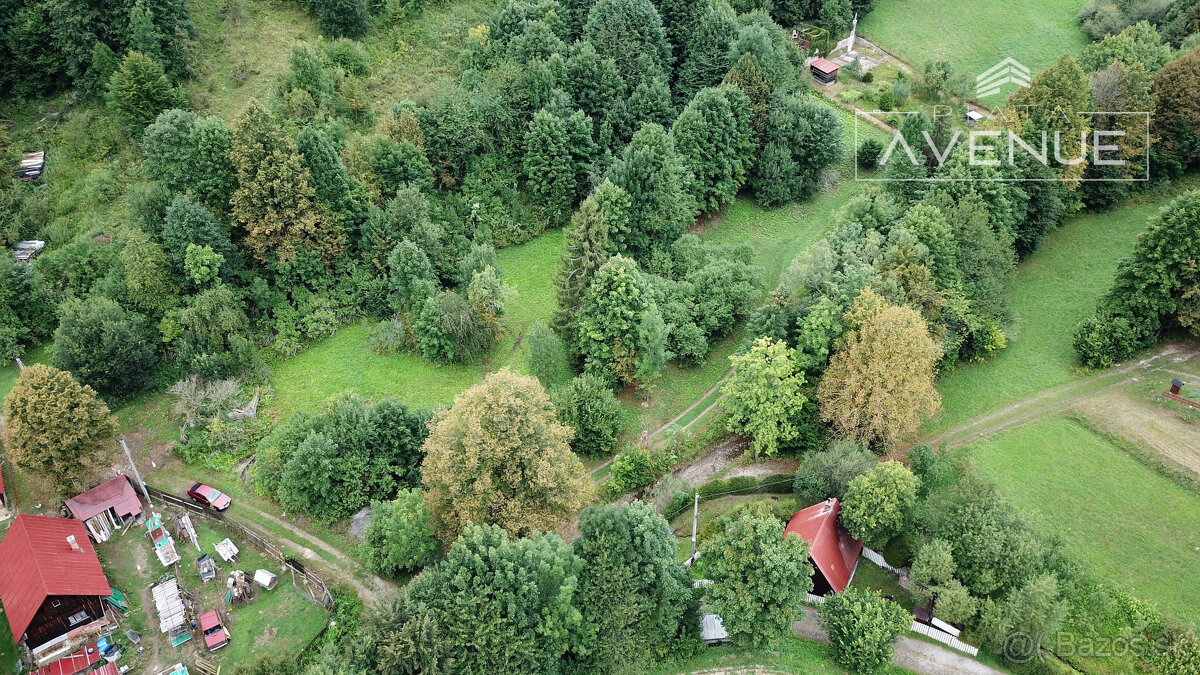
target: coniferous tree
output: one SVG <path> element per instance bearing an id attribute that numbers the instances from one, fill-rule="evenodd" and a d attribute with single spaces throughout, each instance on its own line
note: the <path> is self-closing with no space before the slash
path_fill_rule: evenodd
<path id="1" fill-rule="evenodd" d="M 181 192 L 186 190 L 196 165 L 196 148 L 193 138 L 197 117 L 193 112 L 177 109 L 169 109 L 161 113 L 145 129 L 142 137 L 141 146 L 144 159 L 143 170 L 147 176 L 166 185 L 173 192 Z"/>
<path id="2" fill-rule="evenodd" d="M 839 161 L 844 151 L 842 125 L 829 106 L 794 96 L 779 98 L 771 105 L 764 147 L 755 165 L 750 184 L 760 202 L 767 205 L 776 205 L 800 198 L 816 187 L 824 170 Z"/>
<path id="3" fill-rule="evenodd" d="M 296 138 L 297 148 L 311 175 L 311 181 L 317 201 L 325 206 L 340 222 L 344 230 L 352 231 L 358 229 L 366 219 L 368 203 L 364 186 L 356 179 L 351 177 L 336 150 L 323 133 L 315 128 L 307 127 L 300 131 Z"/>
<path id="4" fill-rule="evenodd" d="M 757 57 L 752 53 L 746 53 L 741 56 L 725 77 L 724 82 L 741 90 L 750 99 L 752 134 L 758 148 L 764 143 L 769 121 L 769 106 L 773 90 L 762 69 Z"/>
<path id="5" fill-rule="evenodd" d="M 640 381 L 644 384 L 657 374 L 655 366 L 661 367 L 661 355 L 665 347 L 666 335 L 660 329 L 662 318 L 647 280 L 633 260 L 615 255 L 597 271 L 582 298 L 578 314 L 577 337 L 586 372 L 613 382 L 628 384 Z"/>
<path id="6" fill-rule="evenodd" d="M 175 284 L 172 279 L 171 268 L 162 247 L 144 231 L 134 228 L 128 228 L 122 232 L 120 237 L 123 242 L 120 259 L 124 272 L 125 284 L 130 302 L 138 310 L 156 318 L 160 317 L 176 303 Z"/>
<path id="7" fill-rule="evenodd" d="M 747 179 L 753 158 L 753 140 L 751 135 L 749 98 L 732 87 L 702 89 L 692 100 L 676 120 L 671 132 L 680 153 L 694 174 L 693 193 L 702 211 L 712 214 L 735 198 L 738 191 Z"/>
<path id="8" fill-rule="evenodd" d="M 609 231 L 626 218 L 630 200 L 626 192 L 606 180 L 580 206 L 565 234 L 565 244 L 556 281 L 558 306 L 552 325 L 569 349 L 576 350 L 578 343 L 575 334 L 576 315 L 583 296 L 596 272 L 610 257 Z"/>
<path id="9" fill-rule="evenodd" d="M 687 103 L 700 89 L 718 85 L 729 70 L 729 48 L 738 31 L 736 13 L 725 0 L 709 0 L 698 19 L 694 31 L 687 35 L 683 45 L 675 88 L 676 102 Z"/>
<path id="10" fill-rule="evenodd" d="M 230 199 L 236 186 L 234 168 L 230 158 L 230 149 L 233 145 L 231 132 L 222 118 L 214 115 L 198 119 L 193 130 L 192 137 L 195 148 L 193 171 L 190 186 L 190 190 L 197 200 L 215 213 L 223 214 L 228 212 L 230 205 Z"/>
<path id="11" fill-rule="evenodd" d="M 323 32 L 334 37 L 342 37 L 355 38 L 361 37 L 370 27 L 370 16 L 364 0 L 318 0 L 314 3 L 318 25 Z"/>
<path id="12" fill-rule="evenodd" d="M 597 119 L 604 118 L 616 102 L 624 100 L 626 96 L 626 84 L 615 61 L 611 57 L 601 58 L 592 44 L 585 40 L 574 45 L 571 55 L 567 60 L 564 71 L 564 86 L 574 102 L 586 114 Z"/>
<path id="13" fill-rule="evenodd" d="M 183 275 L 188 248 L 193 245 L 209 248 L 223 258 L 223 272 L 228 273 L 231 269 L 237 253 L 225 229 L 207 209 L 185 195 L 177 195 L 167 209 L 162 231 L 162 242 L 167 255 L 175 269 L 177 275 Z"/>
<path id="14" fill-rule="evenodd" d="M 648 124 L 637 132 L 609 173 L 609 179 L 628 193 L 630 200 L 628 221 L 610 229 L 609 236 L 613 251 L 628 255 L 639 261 L 649 261 L 654 250 L 668 247 L 694 222 L 697 209 L 691 187 L 694 177 L 675 147 L 673 139 L 658 124 Z"/>
<path id="15" fill-rule="evenodd" d="M 642 80 L 635 86 L 626 103 L 628 118 L 628 134 L 629 138 L 646 124 L 656 124 L 669 128 L 676 115 L 669 88 L 665 77 L 654 77 Z"/>
<path id="16" fill-rule="evenodd" d="M 109 83 L 109 101 L 131 134 L 138 135 L 163 111 L 173 107 L 186 106 L 186 99 L 180 91 L 172 87 L 160 64 L 153 59 L 138 52 L 130 52 L 122 61 L 120 67 L 113 75 Z"/>
<path id="17" fill-rule="evenodd" d="M 561 118 L 545 110 L 536 112 L 525 136 L 525 152 L 523 163 L 527 186 L 538 204 L 545 209 L 550 223 L 560 222 L 570 211 L 576 187 L 576 169 L 568 145 L 567 131 Z"/>
<path id="18" fill-rule="evenodd" d="M 590 42 L 601 57 L 614 59 L 624 80 L 628 82 L 636 82 L 649 77 L 664 76 L 670 72 L 672 57 L 671 46 L 667 40 L 660 15 L 651 0 L 598 0 L 589 12 L 584 29 L 584 38 Z"/>
<path id="19" fill-rule="evenodd" d="M 567 147 L 572 160 L 574 171 L 574 196 L 577 200 L 585 197 L 590 189 L 590 177 L 594 163 L 599 153 L 597 145 L 593 139 L 595 127 L 593 119 L 581 110 L 577 110 L 563 120 L 567 142 Z"/>

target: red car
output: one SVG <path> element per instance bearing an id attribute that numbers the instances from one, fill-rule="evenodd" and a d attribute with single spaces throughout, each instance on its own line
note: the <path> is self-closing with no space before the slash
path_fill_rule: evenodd
<path id="1" fill-rule="evenodd" d="M 202 632 L 206 646 L 211 651 L 215 651 L 227 645 L 231 639 L 228 631 L 221 623 L 220 618 L 216 610 L 211 610 L 198 617 L 199 625 Z"/>
<path id="2" fill-rule="evenodd" d="M 189 489 L 187 493 L 192 499 L 201 504 L 212 508 L 218 511 L 222 511 L 228 508 L 231 502 L 231 498 L 218 490 L 202 483 L 196 483 Z"/>

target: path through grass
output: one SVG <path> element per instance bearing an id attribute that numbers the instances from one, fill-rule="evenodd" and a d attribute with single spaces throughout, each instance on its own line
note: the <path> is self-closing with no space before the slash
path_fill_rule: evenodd
<path id="1" fill-rule="evenodd" d="M 1062 538 L 1068 549 L 1103 579 L 1108 579 L 1142 599 L 1154 602 L 1163 613 L 1200 627 L 1200 577 L 1195 572 L 1200 563 L 1200 498 L 1142 465 L 1114 445 L 1071 419 L 1056 418 L 1002 432 L 971 447 L 980 472 L 992 479 L 1014 505 L 1033 516 L 1041 528 Z"/>
<path id="2" fill-rule="evenodd" d="M 1012 319 L 1007 327 L 1008 347 L 981 364 L 959 364 L 939 378 L 938 387 L 943 399 L 943 411 L 923 428 L 929 436 L 1041 391 L 1082 377 L 1071 341 L 1074 328 L 1094 310 L 1096 301 L 1110 285 L 1119 260 L 1130 253 L 1147 220 L 1177 193 L 1200 186 L 1196 176 L 1175 183 L 1171 188 L 1142 203 L 1105 213 L 1086 214 L 1069 219 L 1061 228 L 1047 236 L 1041 248 L 1021 264 L 1009 283 Z"/>

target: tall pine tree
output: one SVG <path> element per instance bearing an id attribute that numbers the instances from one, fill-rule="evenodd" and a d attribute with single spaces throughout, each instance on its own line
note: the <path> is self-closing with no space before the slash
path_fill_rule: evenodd
<path id="1" fill-rule="evenodd" d="M 534 115 L 525 138 L 526 149 L 523 164 L 528 188 L 536 201 L 545 211 L 549 221 L 556 223 L 565 218 L 571 208 L 575 191 L 575 165 L 567 146 L 567 132 L 562 119 L 546 110 L 541 110 Z"/>
<path id="2" fill-rule="evenodd" d="M 704 213 L 713 213 L 733 199 L 748 177 L 754 148 L 750 125 L 750 107 L 748 97 L 737 89 L 729 87 L 702 89 L 678 117 L 671 131 L 677 147 L 695 176 L 692 192 Z"/>
<path id="3" fill-rule="evenodd" d="M 556 291 L 559 309 L 554 316 L 552 326 L 571 350 L 576 349 L 578 341 L 575 335 L 576 317 L 582 297 L 596 272 L 610 257 L 609 231 L 625 220 L 630 201 L 627 192 L 605 180 L 580 206 L 565 234 L 565 244 L 556 281 Z"/>
<path id="4" fill-rule="evenodd" d="M 736 14 L 726 0 L 710 0 L 696 22 L 695 30 L 687 36 L 682 53 L 676 85 L 676 100 L 681 103 L 689 101 L 696 92 L 703 88 L 717 85 L 729 70 L 729 48 L 738 30 Z"/>
<path id="5" fill-rule="evenodd" d="M 609 172 L 609 179 L 630 194 L 630 204 L 628 223 L 609 231 L 614 251 L 631 256 L 636 260 L 648 262 L 655 250 L 665 250 L 694 222 L 697 209 L 691 186 L 695 178 L 676 149 L 673 138 L 658 124 L 648 124 L 639 130 Z"/>

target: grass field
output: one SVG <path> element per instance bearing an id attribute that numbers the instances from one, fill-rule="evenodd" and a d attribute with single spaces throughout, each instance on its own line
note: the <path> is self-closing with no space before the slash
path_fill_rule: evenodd
<path id="1" fill-rule="evenodd" d="M 1009 430 L 975 444 L 971 450 L 980 471 L 992 480 L 1014 505 L 1031 515 L 1044 530 L 1059 536 L 1073 555 L 1096 573 L 1139 598 L 1154 603 L 1163 613 L 1195 626 L 1200 626 L 1200 579 L 1195 572 L 1200 563 L 1200 498 L 1142 465 L 1103 438 L 1073 420 L 1057 418 Z"/>
<path id="2" fill-rule="evenodd" d="M 938 387 L 942 397 L 943 411 L 923 427 L 930 434 L 946 430 L 974 417 L 1043 390 L 1082 377 L 1071 341 L 1075 327 L 1094 310 L 1096 301 L 1110 285 L 1119 259 L 1131 252 L 1137 237 L 1145 228 L 1147 220 L 1176 193 L 1200 185 L 1196 176 L 1174 183 L 1169 194 L 1156 194 L 1152 200 L 1111 212 L 1079 215 L 1068 220 L 1061 228 L 1047 236 L 1041 248 L 1020 265 L 1009 283 L 1012 318 L 1007 327 L 1008 347 L 981 364 L 959 364 L 939 378 Z"/>
<path id="3" fill-rule="evenodd" d="M 907 61 L 919 70 L 924 62 L 935 59 L 949 60 L 958 71 L 966 73 L 973 79 L 1007 57 L 1015 59 L 1036 73 L 1057 61 L 1064 52 L 1078 53 L 1089 41 L 1078 27 L 1076 15 L 1084 4 L 1083 0 L 878 0 L 873 11 L 858 26 L 862 36 Z M 999 93 L 984 99 L 984 103 L 1000 104 L 1013 85 L 1009 85 Z"/>

